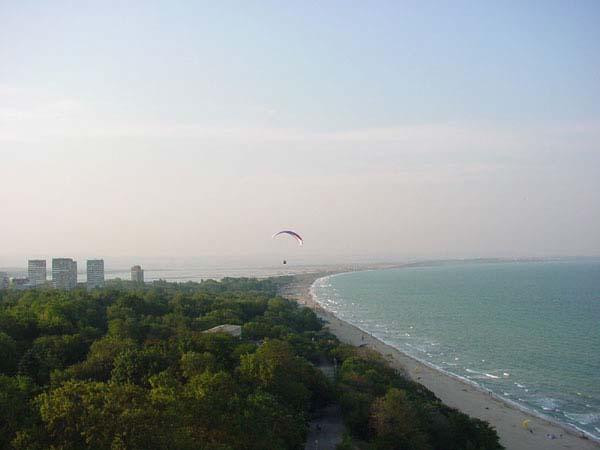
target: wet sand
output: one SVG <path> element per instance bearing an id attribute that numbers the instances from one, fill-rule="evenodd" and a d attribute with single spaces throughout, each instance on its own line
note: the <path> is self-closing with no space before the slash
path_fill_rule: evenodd
<path id="1" fill-rule="evenodd" d="M 364 344 L 383 355 L 389 362 L 391 366 L 403 372 L 432 391 L 446 404 L 474 417 L 487 421 L 497 430 L 501 443 L 509 450 L 539 450 L 572 449 L 583 450 L 600 448 L 600 444 L 584 437 L 576 432 L 520 410 L 477 387 L 445 374 L 418 361 L 348 323 L 339 319 L 316 303 L 310 291 L 310 287 L 315 280 L 333 272 L 298 275 L 282 292 L 283 295 L 315 310 L 320 317 L 327 321 L 329 330 L 342 342 L 356 346 Z M 522 422 L 528 418 L 531 432 L 522 427 Z M 549 438 L 553 434 L 557 439 Z"/>

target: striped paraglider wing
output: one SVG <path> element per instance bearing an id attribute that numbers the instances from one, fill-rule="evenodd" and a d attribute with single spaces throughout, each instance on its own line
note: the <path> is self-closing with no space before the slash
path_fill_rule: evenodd
<path id="1" fill-rule="evenodd" d="M 296 239 L 299 245 L 303 245 L 303 240 L 301 236 L 297 233 L 293 231 L 289 230 L 283 230 L 276 233 L 272 236 L 274 238 L 281 235 L 286 234 L 291 236 Z"/>

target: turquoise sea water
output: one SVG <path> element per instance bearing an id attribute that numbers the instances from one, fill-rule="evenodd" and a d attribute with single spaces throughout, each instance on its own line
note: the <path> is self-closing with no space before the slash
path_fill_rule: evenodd
<path id="1" fill-rule="evenodd" d="M 323 306 L 350 322 L 410 355 L 472 382 L 528 409 L 577 428 L 600 439 L 600 260 L 580 261 L 452 264 L 348 273 L 320 279 L 313 286 L 313 293 Z"/>

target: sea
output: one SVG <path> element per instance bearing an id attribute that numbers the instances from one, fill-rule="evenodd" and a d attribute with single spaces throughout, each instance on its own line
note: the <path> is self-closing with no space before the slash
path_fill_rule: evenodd
<path id="1" fill-rule="evenodd" d="M 600 439 L 600 259 L 532 262 L 448 263 L 337 274 L 317 280 L 312 287 L 313 295 L 320 304 L 341 318 L 424 363 L 487 390 L 520 408 L 576 429 L 595 439 Z"/>

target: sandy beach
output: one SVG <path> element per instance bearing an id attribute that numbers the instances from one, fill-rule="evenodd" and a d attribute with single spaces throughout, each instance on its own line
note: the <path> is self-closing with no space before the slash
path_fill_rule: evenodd
<path id="1" fill-rule="evenodd" d="M 395 369 L 401 370 L 436 394 L 445 403 L 469 415 L 489 422 L 497 430 L 502 445 L 511 450 L 596 449 L 600 448 L 600 444 L 559 425 L 522 411 L 507 403 L 472 385 L 430 367 L 416 360 L 366 333 L 354 326 L 340 319 L 316 303 L 310 291 L 310 287 L 315 280 L 332 273 L 325 272 L 321 273 L 299 275 L 282 291 L 283 295 L 315 310 L 319 316 L 328 322 L 328 328 L 342 342 L 357 346 L 364 344 L 383 355 Z M 525 419 L 529 420 L 529 430 L 523 428 L 522 424 Z"/>

